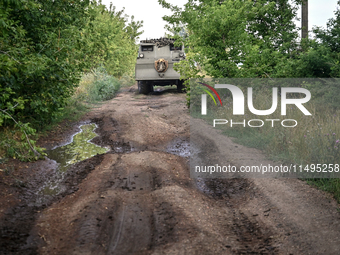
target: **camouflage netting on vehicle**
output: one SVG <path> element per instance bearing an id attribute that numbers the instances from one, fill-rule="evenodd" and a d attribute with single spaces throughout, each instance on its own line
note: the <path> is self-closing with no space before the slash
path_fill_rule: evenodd
<path id="1" fill-rule="evenodd" d="M 158 48 L 166 46 L 174 43 L 175 41 L 175 39 L 171 38 L 160 38 L 158 39 L 153 39 L 145 40 L 141 40 L 140 43 L 151 43 L 155 44 Z"/>

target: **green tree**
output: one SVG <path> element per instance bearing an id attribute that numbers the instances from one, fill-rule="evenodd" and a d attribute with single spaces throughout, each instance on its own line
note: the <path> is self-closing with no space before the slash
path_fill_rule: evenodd
<path id="1" fill-rule="evenodd" d="M 183 76 L 191 77 L 185 73 L 188 63 L 195 63 L 191 68 L 202 67 L 208 75 L 215 77 L 260 77 L 275 76 L 275 65 L 287 58 L 296 47 L 297 30 L 293 21 L 297 8 L 297 3 L 292 4 L 285 0 L 268 1 L 262 0 L 258 1 L 232 0 L 219 1 L 213 0 L 188 1 L 183 10 L 168 3 L 164 0 L 158 0 L 162 6 L 173 11 L 173 15 L 162 18 L 169 23 L 168 27 L 175 31 L 180 29 L 180 24 L 184 24 L 189 36 L 184 40 L 188 50 L 187 63 L 180 63 L 178 67 Z"/>
<path id="2" fill-rule="evenodd" d="M 135 41 L 140 33 L 141 22 L 137 22 L 132 18 L 129 23 L 122 11 L 115 13 L 113 5 L 109 10 L 100 2 L 85 0 L 65 0 L 61 1 L 49 0 L 0 0 L 0 127 L 15 126 L 24 133 L 23 139 L 28 140 L 21 147 L 30 148 L 36 152 L 33 141 L 27 136 L 35 133 L 35 129 L 29 127 L 30 122 L 34 128 L 42 128 L 58 116 L 79 83 L 80 78 L 84 71 L 103 65 L 107 68 L 108 72 L 118 77 L 125 73 L 131 73 L 137 50 Z M 0 146 L 8 146 L 11 156 L 21 154 L 13 149 L 20 141 L 5 141 L 1 139 Z"/>
<path id="3" fill-rule="evenodd" d="M 290 54 L 290 58 L 283 62 L 277 64 L 275 68 L 277 77 L 302 77 L 319 78 L 340 77 L 340 12 L 339 7 L 335 12 L 335 18 L 330 19 L 327 23 L 327 28 L 315 27 L 313 31 L 315 35 L 315 39 L 302 39 L 301 46 L 302 50 L 298 48 Z M 340 1 L 338 1 L 338 6 L 340 6 Z"/>
<path id="4" fill-rule="evenodd" d="M 12 91 L 6 99 L 0 100 L 0 109 L 5 109 L 7 102 L 12 102 L 16 98 L 22 98 L 25 106 L 21 109 L 17 108 L 13 113 L 23 121 L 28 121 L 37 127 L 42 127 L 53 119 L 60 113 L 60 109 L 65 105 L 77 86 L 82 72 L 103 65 L 107 68 L 109 74 L 119 77 L 125 73 L 131 73 L 133 69 L 137 48 L 135 41 L 140 33 L 141 22 L 137 22 L 132 18 L 129 23 L 122 11 L 116 13 L 113 5 L 109 10 L 100 2 L 84 0 L 66 0 L 62 1 L 46 0 L 0 0 L 0 88 Z M 3 115 L 0 115 L 1 120 L 5 120 L 4 125 L 12 123 L 9 119 L 4 119 Z"/>
<path id="5" fill-rule="evenodd" d="M 82 50 L 84 62 L 87 63 L 86 69 L 93 69 L 103 64 L 109 74 L 120 78 L 123 74 L 127 73 L 131 74 L 133 70 L 138 48 L 136 44 L 136 40 L 141 33 L 139 30 L 142 26 L 142 22 L 138 21 L 136 22 L 132 15 L 130 22 L 124 15 L 123 9 L 122 11 L 115 12 L 115 7 L 111 5 L 109 9 L 104 5 L 100 3 L 94 2 L 90 5 L 90 11 L 91 15 L 86 26 L 82 31 Z"/>
<path id="6" fill-rule="evenodd" d="M 9 88 L 15 93 L 10 97 L 21 97 L 25 99 L 24 109 L 17 113 L 17 117 L 31 121 L 41 126 L 50 121 L 64 104 L 66 100 L 72 93 L 74 88 L 77 84 L 82 64 L 77 58 L 79 49 L 80 29 L 85 26 L 87 11 L 88 1 L 77 0 L 69 1 L 57 1 L 47 0 L 41 1 L 25 0 L 1 0 L 1 7 L 0 58 L 0 87 Z"/>
<path id="7" fill-rule="evenodd" d="M 335 12 L 335 18 L 331 18 L 327 23 L 327 27 L 324 29 L 320 27 L 316 27 L 313 31 L 315 33 L 317 41 L 325 48 L 328 50 L 329 59 L 328 64 L 331 70 L 329 74 L 330 77 L 340 77 L 340 0 L 337 4 L 337 9 Z"/>

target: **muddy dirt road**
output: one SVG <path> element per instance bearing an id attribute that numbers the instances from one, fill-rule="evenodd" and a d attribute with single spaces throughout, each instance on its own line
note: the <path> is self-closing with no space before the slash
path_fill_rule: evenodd
<path id="1" fill-rule="evenodd" d="M 39 191 L 44 182 L 56 172 L 57 164 L 53 159 L 18 166 L 17 173 L 29 173 L 16 175 L 16 185 L 8 182 L 4 173 L 0 171 L 0 234 L 0 254 L 229 254 L 340 254 L 340 216 L 337 203 L 329 196 L 296 179 L 223 179 L 200 180 L 190 179 L 189 166 L 189 115 L 185 103 L 185 95 L 171 90 L 159 91 L 147 96 L 137 94 L 135 87 L 120 92 L 117 97 L 95 109 L 84 117 L 81 123 L 96 123 L 98 136 L 92 140 L 96 144 L 109 147 L 109 152 L 86 159 L 69 167 L 60 184 L 63 188 L 57 194 L 41 198 Z M 215 155 L 230 158 L 235 165 L 253 162 L 268 162 L 260 152 L 237 145 L 207 125 L 201 125 L 208 135 L 202 139 L 201 147 L 206 143 L 215 143 L 230 149 Z M 57 131 L 41 142 L 48 148 L 67 143 L 72 133 L 77 132 L 78 123 L 64 132 Z"/>

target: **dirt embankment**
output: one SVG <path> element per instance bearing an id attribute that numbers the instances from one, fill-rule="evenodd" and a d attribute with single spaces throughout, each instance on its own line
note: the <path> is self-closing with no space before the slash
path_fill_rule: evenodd
<path id="1" fill-rule="evenodd" d="M 87 159 L 70 167 L 63 180 L 65 191 L 56 196 L 40 199 L 38 189 L 56 170 L 56 162 L 49 160 L 26 164 L 15 164 L 11 174 L 0 173 L 0 225 L 1 231 L 0 254 L 338 254 L 340 246 L 339 237 L 340 232 L 338 206 L 332 198 L 298 180 L 290 179 L 224 179 L 198 180 L 190 179 L 188 151 L 189 147 L 189 117 L 185 102 L 185 95 L 176 93 L 172 90 L 157 92 L 148 96 L 140 95 L 132 88 L 120 93 L 118 97 L 104 104 L 87 115 L 82 122 L 95 122 L 98 126 L 97 132 L 100 136 L 92 140 L 97 144 L 110 147 L 110 152 Z M 207 125 L 200 125 L 205 131 L 204 143 L 195 145 L 203 147 L 205 143 L 216 144 L 215 157 L 229 157 L 232 164 L 240 165 L 256 161 L 265 161 L 264 156 L 256 150 L 237 145 Z M 70 136 L 70 132 L 60 133 L 41 142 L 52 148 L 56 143 L 63 144 Z M 238 149 L 222 150 L 222 148 L 234 148 Z"/>

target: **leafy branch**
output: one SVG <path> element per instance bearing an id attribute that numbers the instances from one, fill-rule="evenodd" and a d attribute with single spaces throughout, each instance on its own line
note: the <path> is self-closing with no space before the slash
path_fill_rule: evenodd
<path id="1" fill-rule="evenodd" d="M 16 121 L 12 115 L 7 112 L 10 109 L 4 109 L 6 110 L 0 109 L 0 111 L 7 115 L 8 116 L 15 122 L 17 126 L 19 126 L 21 131 L 24 133 L 28 144 L 33 152 L 36 156 L 42 157 L 43 155 L 37 151 L 31 143 L 29 138 L 25 130 L 25 128 L 22 124 L 22 123 Z M 11 107 L 11 110 L 14 110 L 19 104 L 18 102 L 16 105 Z"/>
<path id="2" fill-rule="evenodd" d="M 16 59 L 10 55 L 6 52 L 2 51 L 0 51 L 2 53 L 13 59 L 15 61 L 20 64 L 23 64 L 20 62 Z"/>

